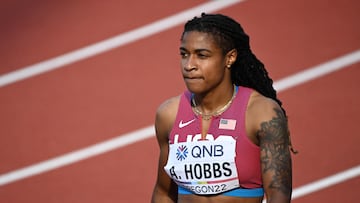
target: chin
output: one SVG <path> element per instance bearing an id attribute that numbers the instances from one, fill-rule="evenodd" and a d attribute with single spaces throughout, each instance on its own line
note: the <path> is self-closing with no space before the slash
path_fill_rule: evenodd
<path id="1" fill-rule="evenodd" d="M 195 94 L 199 94 L 203 92 L 204 90 L 204 88 L 200 85 L 190 84 L 186 83 L 186 86 L 189 91 Z"/>

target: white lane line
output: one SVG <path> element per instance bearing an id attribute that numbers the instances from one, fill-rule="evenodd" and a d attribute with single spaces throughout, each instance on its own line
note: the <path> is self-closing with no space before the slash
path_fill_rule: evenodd
<path id="1" fill-rule="evenodd" d="M 295 199 L 306 195 L 320 190 L 334 185 L 345 181 L 356 177 L 360 175 L 360 165 L 354 167 L 344 171 L 335 174 L 319 180 L 313 182 L 309 184 L 304 185 L 297 188 L 293 191 L 292 198 Z"/>
<path id="2" fill-rule="evenodd" d="M 291 199 L 293 200 L 307 195 L 334 185 L 356 177 L 360 175 L 360 165 L 354 167 L 338 173 L 332 175 L 315 181 L 305 185 L 298 187 L 293 190 L 292 197 Z M 265 198 L 262 202 L 262 203 L 266 203 L 266 199 Z"/>
<path id="3" fill-rule="evenodd" d="M 64 155 L 29 166 L 0 175 L 0 186 L 4 185 L 26 178 L 65 166 L 86 159 L 90 158 L 94 156 L 102 154 L 125 146 L 151 137 L 155 134 L 154 130 L 154 126 L 149 126 L 144 128 L 127 134 L 121 135 L 107 141 L 102 142 Z M 311 77 L 313 79 L 320 77 L 324 75 L 324 71 L 319 70 L 314 72 L 315 75 L 299 74 L 292 75 L 279 81 L 289 81 L 287 82 L 283 82 L 278 91 L 282 91 L 291 87 L 302 84 L 304 82 L 309 81 L 308 77 Z M 326 65 L 316 66 L 308 69 L 304 72 L 313 72 L 310 70 L 322 68 L 320 69 L 328 69 L 328 66 L 332 66 L 333 63 L 339 64 L 337 69 L 345 68 L 349 66 L 349 61 L 344 61 L 344 57 L 352 61 L 359 61 L 360 55 L 356 55 L 358 60 L 354 60 L 352 57 L 348 58 L 348 56 L 352 56 L 354 54 L 349 54 L 333 60 L 329 63 L 323 63 Z M 301 75 L 296 78 L 302 78 L 294 84 L 292 80 L 288 80 L 288 78 L 292 78 L 297 75 Z M 275 82 L 274 85 L 277 86 L 278 82 Z M 359 53 L 359 49 L 358 51 L 352 53 Z M 326 73 L 332 73 L 328 71 L 327 71 Z M 342 64 L 338 63 L 339 60 Z"/>
<path id="4" fill-rule="evenodd" d="M 304 83 L 332 72 L 351 65 L 360 62 L 360 50 L 357 50 L 353 52 L 332 60 L 316 66 L 305 70 L 293 75 L 280 80 L 275 83 L 274 84 L 274 88 L 278 91 L 282 91 L 300 84 Z"/>
<path id="5" fill-rule="evenodd" d="M 294 189 L 292 195 L 292 200 L 302 197 L 328 187 L 330 187 L 334 185 L 356 177 L 360 175 L 360 165 L 359 165 L 352 168 L 346 170 L 327 177 L 318 180 Z M 266 203 L 266 199 L 265 198 L 262 202 L 262 203 Z"/>
<path id="6" fill-rule="evenodd" d="M 140 141 L 147 139 L 155 134 L 154 126 L 150 126 L 130 133 L 124 134 L 115 138 L 106 141 L 75 151 L 54 158 L 26 167 L 4 174 L 0 176 L 0 186 L 1 186 L 23 179 L 36 175 L 65 166 L 108 152 Z"/>
<path id="7" fill-rule="evenodd" d="M 203 12 L 213 12 L 225 8 L 243 1 L 245 0 L 224 0 L 220 1 L 214 1 L 205 3 L 179 13 L 128 32 L 116 36 L 85 47 L 51 59 L 34 64 L 0 76 L 0 87 L 2 87 L 37 75 L 57 69 L 84 59 L 88 58 L 133 42 L 140 39 L 145 38 L 158 33 L 179 25 L 188 20 L 194 16 L 197 16 Z"/>

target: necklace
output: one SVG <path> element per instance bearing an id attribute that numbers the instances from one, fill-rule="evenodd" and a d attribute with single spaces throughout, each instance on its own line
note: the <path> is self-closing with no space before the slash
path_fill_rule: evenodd
<path id="1" fill-rule="evenodd" d="M 221 114 L 227 110 L 231 104 L 234 99 L 236 95 L 236 87 L 234 84 L 234 89 L 232 97 L 224 106 L 214 112 L 207 114 L 203 113 L 198 107 L 198 106 L 195 101 L 194 96 L 191 98 L 192 106 L 193 104 L 192 108 L 195 114 L 199 116 L 199 115 L 205 120 L 209 120 L 213 117 L 219 116 Z"/>

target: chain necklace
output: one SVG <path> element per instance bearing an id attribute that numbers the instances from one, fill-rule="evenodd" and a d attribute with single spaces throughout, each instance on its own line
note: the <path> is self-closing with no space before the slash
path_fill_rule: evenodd
<path id="1" fill-rule="evenodd" d="M 234 89 L 232 97 L 224 106 L 214 112 L 207 114 L 203 113 L 198 107 L 198 106 L 195 101 L 194 96 L 192 97 L 191 101 L 193 106 L 192 107 L 193 110 L 195 114 L 199 116 L 199 115 L 205 120 L 209 120 L 213 117 L 219 116 L 221 114 L 227 110 L 233 101 L 236 95 L 236 87 L 234 84 Z"/>

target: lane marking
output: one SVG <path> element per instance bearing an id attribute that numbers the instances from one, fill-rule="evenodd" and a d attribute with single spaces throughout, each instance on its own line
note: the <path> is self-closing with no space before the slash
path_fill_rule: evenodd
<path id="1" fill-rule="evenodd" d="M 360 175 L 360 165 L 354 167 L 344 171 L 335 174 L 319 180 L 313 182 L 309 184 L 304 185 L 297 188 L 293 191 L 292 198 L 295 199 L 306 195 L 334 185 L 345 181 L 356 177 Z"/>
<path id="2" fill-rule="evenodd" d="M 154 136 L 155 135 L 154 126 L 149 126 L 130 133 L 121 135 L 109 140 L 75 151 L 26 167 L 0 175 L 0 186 L 2 186 L 26 178 L 65 166 L 86 159 L 135 143 Z M 350 65 L 360 61 L 360 50 L 335 59 L 323 64 L 308 69 L 299 73 L 289 76 L 274 83 L 274 84 L 278 89 L 278 91 L 282 91 L 309 81 L 309 78 L 314 79 L 330 73 L 333 71 L 323 71 L 325 70 L 329 70 L 329 67 L 333 67 L 333 64 L 337 64 L 337 70 L 348 67 Z M 295 197 L 304 194 L 308 194 L 309 187 L 312 191 L 313 187 L 308 186 L 299 191 L 295 189 L 294 193 Z M 360 170 L 356 169 L 355 172 L 355 176 L 360 175 Z M 295 83 L 288 78 L 296 78 Z M 337 182 L 347 180 L 339 178 Z M 315 188 L 320 188 L 317 184 Z M 313 73 L 311 74 L 305 74 L 303 73 Z"/>
<path id="3" fill-rule="evenodd" d="M 68 53 L 34 64 L 0 76 L 0 87 L 1 87 L 47 72 L 54 70 L 79 61 L 111 50 L 150 36 L 174 27 L 180 25 L 194 16 L 198 16 L 202 12 L 214 12 L 246 0 L 223 0 L 221 1 L 213 1 L 201 4 L 197 6 L 152 23 L 136 29 L 121 34 L 116 36 Z"/>
<path id="4" fill-rule="evenodd" d="M 293 190 L 292 196 L 292 200 L 302 197 L 328 187 L 330 187 L 345 181 L 356 177 L 360 175 L 360 165 L 359 165 L 343 171 L 324 178 L 315 181 L 305 185 L 298 187 Z M 262 203 L 266 203 L 266 200 L 263 200 Z"/>
<path id="5" fill-rule="evenodd" d="M 356 50 L 356 51 L 334 59 L 327 62 L 305 70 L 293 75 L 280 80 L 275 83 L 274 84 L 274 88 L 278 91 L 282 91 L 309 81 L 330 73 L 343 68 L 351 65 L 360 62 L 360 50 Z"/>
<path id="6" fill-rule="evenodd" d="M 155 133 L 154 126 L 149 126 L 136 131 L 121 135 L 103 142 L 98 143 L 88 147 L 75 151 L 44 161 L 7 173 L 0 175 L 0 186 L 1 186 L 23 179 L 65 166 L 99 155 L 108 152 L 146 139 L 153 136 Z"/>
<path id="7" fill-rule="evenodd" d="M 358 176 L 360 176 L 360 165 L 351 168 L 343 171 L 332 175 L 325 178 L 320 179 L 305 185 L 295 188 L 292 193 L 291 198 L 293 200 L 307 195 L 318 191 L 335 185 L 357 177 Z M 266 203 L 266 202 L 265 198 L 262 202 L 262 203 Z"/>

